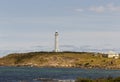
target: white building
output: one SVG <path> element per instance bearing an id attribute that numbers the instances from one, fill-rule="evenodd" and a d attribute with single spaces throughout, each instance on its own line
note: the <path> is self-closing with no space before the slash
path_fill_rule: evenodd
<path id="1" fill-rule="evenodd" d="M 118 59 L 119 58 L 119 54 L 112 51 L 109 51 L 107 54 L 108 59 L 109 58 L 113 58 Z"/>

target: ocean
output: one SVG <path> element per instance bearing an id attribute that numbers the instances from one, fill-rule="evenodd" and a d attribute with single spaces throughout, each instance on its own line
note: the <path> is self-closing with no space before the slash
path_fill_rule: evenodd
<path id="1" fill-rule="evenodd" d="M 98 78 L 103 78 L 111 76 L 112 77 L 119 77 L 120 75 L 120 70 L 112 70 L 108 69 L 110 70 L 102 69 L 89 69 L 73 68 L 50 68 L 44 67 L 46 68 L 30 67 L 5 67 L 1 66 L 0 69 L 0 82 L 53 82 L 52 79 L 53 80 L 56 80 L 54 82 L 57 82 L 58 79 L 59 80 L 62 80 L 59 82 L 62 82 L 63 79 L 64 81 L 65 82 L 66 79 L 66 82 L 74 82 L 75 79 L 79 77 L 85 78 L 89 78 L 93 79 Z M 47 81 L 48 80 L 50 81 Z"/>

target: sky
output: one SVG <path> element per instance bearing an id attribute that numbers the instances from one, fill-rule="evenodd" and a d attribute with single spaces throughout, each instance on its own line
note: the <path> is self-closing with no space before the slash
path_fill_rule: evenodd
<path id="1" fill-rule="evenodd" d="M 110 49 L 115 48 L 119 50 L 120 50 L 119 41 L 120 43 L 120 0 L 0 0 L 0 50 L 8 50 L 31 49 L 31 50 L 36 48 L 52 51 L 54 48 L 54 35 L 55 31 L 59 31 L 59 44 L 62 51 L 66 48 L 72 48 L 72 50 L 80 49 L 84 47 L 90 48 L 93 47 L 97 49 L 108 48 Z"/>

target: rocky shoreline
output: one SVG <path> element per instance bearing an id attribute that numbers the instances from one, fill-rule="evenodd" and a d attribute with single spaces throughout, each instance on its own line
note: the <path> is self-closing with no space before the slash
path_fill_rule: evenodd
<path id="1" fill-rule="evenodd" d="M 114 66 L 108 66 L 106 67 L 102 66 L 104 67 L 100 66 L 89 66 L 85 67 L 81 66 L 78 67 L 77 65 L 76 67 L 74 66 L 69 67 L 71 66 L 44 66 L 30 65 L 0 65 L 2 67 L 6 66 L 9 67 L 31 67 L 44 68 L 74 68 L 87 69 L 100 69 L 113 70 L 120 70 L 120 67 Z"/>
<path id="2" fill-rule="evenodd" d="M 75 80 L 67 80 L 57 79 L 45 78 L 38 78 L 33 80 L 37 81 L 48 82 L 75 82 Z"/>

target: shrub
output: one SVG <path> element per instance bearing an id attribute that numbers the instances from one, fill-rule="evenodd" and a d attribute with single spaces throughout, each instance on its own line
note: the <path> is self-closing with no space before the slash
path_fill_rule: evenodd
<path id="1" fill-rule="evenodd" d="M 90 65 L 90 63 L 85 63 L 84 66 L 86 67 Z"/>

